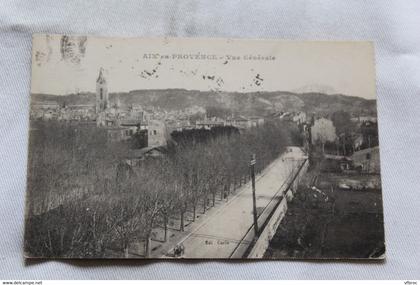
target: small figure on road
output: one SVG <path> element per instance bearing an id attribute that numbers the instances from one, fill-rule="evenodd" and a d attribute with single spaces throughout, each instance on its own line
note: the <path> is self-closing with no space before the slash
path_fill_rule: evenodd
<path id="1" fill-rule="evenodd" d="M 174 251 L 174 257 L 180 257 L 184 254 L 184 250 L 185 250 L 184 246 L 181 242 L 181 244 L 175 246 Z"/>

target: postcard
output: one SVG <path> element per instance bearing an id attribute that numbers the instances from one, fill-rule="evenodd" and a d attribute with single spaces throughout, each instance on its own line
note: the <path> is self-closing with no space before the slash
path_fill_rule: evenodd
<path id="1" fill-rule="evenodd" d="M 385 251 L 375 79 L 374 47 L 371 42 L 306 41 L 164 38 L 113 38 L 73 35 L 35 34 L 33 38 L 31 93 L 24 252 L 27 258 L 278 259 L 384 259 Z"/>

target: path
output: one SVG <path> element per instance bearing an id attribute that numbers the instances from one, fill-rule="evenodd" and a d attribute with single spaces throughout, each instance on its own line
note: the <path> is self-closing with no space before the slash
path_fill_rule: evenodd
<path id="1" fill-rule="evenodd" d="M 237 252 L 239 248 L 242 253 L 252 240 L 249 239 L 249 232 L 253 225 L 252 206 L 252 191 L 250 183 L 244 185 L 244 189 L 216 212 L 210 216 L 179 242 L 183 244 L 185 248 L 183 258 L 224 258 L 239 257 Z M 256 183 L 257 212 L 261 213 L 268 205 L 272 205 L 271 201 L 281 196 L 286 188 L 286 182 L 290 176 L 292 171 L 298 168 L 301 162 L 304 158 L 304 154 L 300 148 L 296 147 L 289 147 L 287 152 L 277 159 L 268 170 Z M 171 256 L 171 252 L 168 252 L 163 258 Z"/>

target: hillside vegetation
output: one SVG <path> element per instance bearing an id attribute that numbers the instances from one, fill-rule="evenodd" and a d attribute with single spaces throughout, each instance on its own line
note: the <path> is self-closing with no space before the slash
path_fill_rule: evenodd
<path id="1" fill-rule="evenodd" d="M 164 90 L 136 90 L 125 93 L 110 93 L 110 100 L 112 105 L 118 98 L 121 105 L 126 106 L 138 104 L 147 107 L 152 107 L 170 110 L 180 110 L 194 106 L 207 107 L 229 108 L 232 111 L 245 115 L 267 115 L 274 112 L 283 111 L 304 111 L 314 113 L 324 113 L 329 114 L 341 110 L 351 113 L 355 113 L 365 115 L 376 115 L 376 100 L 368 100 L 360 97 L 348 96 L 340 94 L 330 95 L 319 93 L 297 93 L 277 91 L 275 92 L 251 92 L 247 93 L 202 91 L 179 89 L 166 89 Z M 95 102 L 95 93 L 82 93 L 62 96 L 39 94 L 32 94 L 32 102 L 56 102 L 61 105 L 93 105 Z"/>

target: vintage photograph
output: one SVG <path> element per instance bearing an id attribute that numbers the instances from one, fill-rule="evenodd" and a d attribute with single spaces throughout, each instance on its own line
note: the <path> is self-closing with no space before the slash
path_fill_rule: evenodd
<path id="1" fill-rule="evenodd" d="M 77 35 L 56 35 L 38 34 L 33 36 L 31 92 L 24 251 L 27 258 L 263 259 L 384 259 L 385 253 L 380 158 L 376 101 L 374 45 L 370 42 L 294 41 L 229 39 L 146 38 L 106 38 Z"/>

